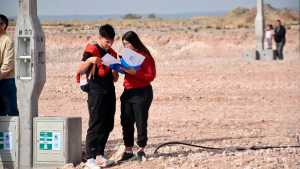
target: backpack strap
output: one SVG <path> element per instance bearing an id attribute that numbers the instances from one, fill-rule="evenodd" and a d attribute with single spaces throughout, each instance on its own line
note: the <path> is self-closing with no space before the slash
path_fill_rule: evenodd
<path id="1" fill-rule="evenodd" d="M 110 69 L 110 68 L 102 64 L 98 64 L 97 67 L 98 65 L 98 72 L 97 72 L 100 77 L 104 77 L 105 76 L 109 73 Z M 96 48 L 98 49 L 99 57 L 102 58 L 105 54 L 109 53 L 109 50 L 107 50 L 107 51 L 100 47 L 99 44 L 95 44 Z"/>
<path id="2" fill-rule="evenodd" d="M 97 45 L 99 46 L 96 41 L 93 41 L 89 42 L 85 48 L 84 52 L 88 52 L 89 53 L 93 55 L 91 56 L 97 56 L 101 57 L 98 49 Z M 93 78 L 95 71 L 96 66 L 93 64 L 94 65 L 90 68 L 89 69 L 85 74 L 87 80 L 91 78 Z M 79 83 L 80 83 L 80 79 L 81 75 L 82 74 L 78 73 L 76 75 L 76 82 Z"/>

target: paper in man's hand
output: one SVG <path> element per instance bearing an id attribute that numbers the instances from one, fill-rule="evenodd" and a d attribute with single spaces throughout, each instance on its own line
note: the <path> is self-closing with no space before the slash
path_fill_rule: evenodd
<path id="1" fill-rule="evenodd" d="M 114 57 L 108 53 L 106 54 L 101 58 L 102 60 L 102 64 L 103 64 L 107 66 L 111 66 L 109 65 L 120 63 L 119 60 L 118 60 Z"/>

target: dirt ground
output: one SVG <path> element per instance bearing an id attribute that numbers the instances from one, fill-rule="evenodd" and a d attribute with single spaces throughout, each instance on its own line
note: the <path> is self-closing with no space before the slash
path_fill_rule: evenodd
<path id="1" fill-rule="evenodd" d="M 182 168 L 186 169 L 195 168 L 243 168 L 247 169 L 256 168 L 269 169 L 273 168 L 300 169 L 300 149 L 293 148 L 237 152 L 212 152 L 196 148 L 181 146 L 168 146 L 160 149 L 157 156 L 153 156 L 153 151 L 159 144 L 170 141 L 181 141 L 205 146 L 222 147 L 240 146 L 247 147 L 257 145 L 299 145 L 297 138 L 300 134 L 300 53 L 299 30 L 288 30 L 284 61 L 248 61 L 242 58 L 242 54 L 247 50 L 255 48 L 255 36 L 252 30 L 244 29 L 226 30 L 204 29 L 197 32 L 187 31 L 159 31 L 139 28 L 135 29 L 149 48 L 155 59 L 157 68 L 157 77 L 152 84 L 154 89 L 154 99 L 150 110 L 149 125 L 149 140 L 146 152 L 150 158 L 142 163 L 130 162 L 112 167 L 114 169 L 169 169 Z M 82 139 L 84 143 L 88 119 L 88 114 L 86 102 L 86 94 L 81 92 L 75 81 L 75 72 L 80 60 L 87 37 L 97 33 L 97 31 L 71 32 L 63 32 L 57 29 L 46 29 L 47 81 L 40 97 L 39 106 L 40 116 L 77 116 L 82 117 L 83 129 Z M 120 123 L 120 103 L 119 98 L 122 91 L 123 75 L 116 84 L 117 102 L 117 111 L 115 117 L 115 127 L 109 138 L 107 150 L 109 156 L 116 151 L 123 141 Z M 113 47 L 118 51 L 122 51 L 120 36 L 127 30 L 117 29 L 118 37 Z"/>

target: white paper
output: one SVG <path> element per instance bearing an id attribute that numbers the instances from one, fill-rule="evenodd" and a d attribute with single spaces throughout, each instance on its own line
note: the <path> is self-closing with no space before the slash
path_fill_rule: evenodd
<path id="1" fill-rule="evenodd" d="M 106 54 L 101 58 L 103 63 L 101 63 L 107 66 L 110 66 L 112 64 L 120 63 L 119 60 L 118 60 L 114 57 L 111 55 L 107 53 L 108 54 Z"/>
<path id="2" fill-rule="evenodd" d="M 86 75 L 82 76 L 80 78 L 80 86 L 88 84 L 87 83 Z"/>
<path id="3" fill-rule="evenodd" d="M 55 132 L 53 133 L 52 144 L 53 150 L 61 150 L 61 133 Z"/>
<path id="4" fill-rule="evenodd" d="M 145 58 L 144 56 L 130 49 L 126 48 L 125 48 L 122 54 L 122 57 L 126 63 L 130 66 L 140 66 L 143 62 Z"/>
<path id="5" fill-rule="evenodd" d="M 11 150 L 12 148 L 12 133 L 10 132 L 4 132 L 4 150 Z"/>

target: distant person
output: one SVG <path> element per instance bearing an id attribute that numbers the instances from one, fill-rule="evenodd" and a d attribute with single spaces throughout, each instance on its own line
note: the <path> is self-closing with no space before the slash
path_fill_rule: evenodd
<path id="1" fill-rule="evenodd" d="M 16 89 L 14 73 L 15 73 L 15 57 L 13 41 L 9 36 L 6 31 L 6 30 L 8 26 L 8 18 L 4 15 L 0 14 L 0 116 L 18 116 L 19 114 L 17 108 L 17 102 Z"/>
<path id="2" fill-rule="evenodd" d="M 277 57 L 279 60 L 283 60 L 284 57 L 283 52 L 284 47 L 286 42 L 286 28 L 282 25 L 281 20 L 277 20 L 276 23 L 277 26 L 275 27 L 274 34 L 275 32 L 274 36 L 276 44 L 276 49 Z"/>
<path id="3" fill-rule="evenodd" d="M 116 107 L 116 99 L 114 81 L 118 80 L 118 73 L 113 71 L 108 67 L 102 64 L 101 58 L 107 53 L 111 54 L 112 56 L 117 57 L 116 52 L 111 48 L 114 42 L 115 34 L 114 28 L 111 25 L 107 24 L 103 25 L 99 28 L 99 38 L 94 42 L 90 42 L 86 47 L 79 67 L 77 76 L 80 74 L 92 74 L 92 77 L 88 81 L 88 87 L 85 89 L 88 94 L 88 100 L 87 100 L 89 115 L 89 120 L 86 138 L 86 155 L 87 159 L 86 166 L 90 169 L 100 169 L 100 167 L 105 167 L 113 164 L 114 162 L 106 159 L 104 155 L 104 151 L 109 135 L 112 130 L 114 126 L 114 118 Z"/>
<path id="4" fill-rule="evenodd" d="M 136 33 L 132 31 L 129 31 L 124 34 L 122 38 L 122 42 L 124 47 L 135 51 L 145 57 L 144 61 L 139 69 L 122 69 L 125 73 L 124 86 L 124 90 L 120 98 L 121 102 L 121 122 L 123 134 L 123 140 L 126 148 L 124 152 L 120 161 L 126 161 L 131 159 L 135 157 L 133 152 L 134 140 L 134 124 L 136 125 L 137 133 L 137 142 L 138 148 L 136 156 L 139 161 L 146 159 L 146 155 L 143 149 L 146 147 L 148 139 L 148 134 L 147 130 L 149 109 L 153 99 L 153 92 L 152 88 L 151 83 L 154 79 L 156 75 L 155 61 L 149 51 L 144 45 Z"/>
<path id="5" fill-rule="evenodd" d="M 272 49 L 272 45 L 273 45 L 272 43 L 274 35 L 274 31 L 273 26 L 272 24 L 268 24 L 266 30 L 266 36 L 265 34 L 266 40 L 266 48 L 268 49 Z"/>

